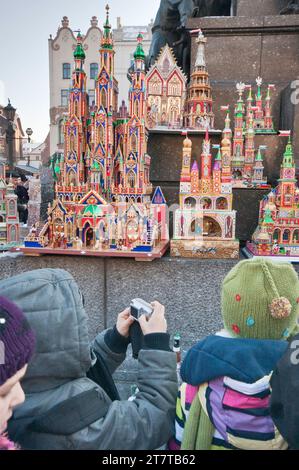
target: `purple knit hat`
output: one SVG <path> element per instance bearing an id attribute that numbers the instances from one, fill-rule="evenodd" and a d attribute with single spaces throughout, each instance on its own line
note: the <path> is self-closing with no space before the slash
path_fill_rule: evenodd
<path id="1" fill-rule="evenodd" d="M 4 384 L 7 380 L 11 378 L 29 362 L 34 352 L 35 346 L 35 335 L 21 309 L 15 304 L 8 299 L 0 296 L 0 386 Z"/>

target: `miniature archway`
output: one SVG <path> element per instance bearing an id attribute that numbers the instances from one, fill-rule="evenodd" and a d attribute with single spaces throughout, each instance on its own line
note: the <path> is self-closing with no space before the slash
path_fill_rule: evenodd
<path id="1" fill-rule="evenodd" d="M 76 172 L 72 169 L 71 169 L 68 174 L 68 185 L 70 186 L 71 184 L 76 185 L 77 183 L 77 176 Z"/>
<path id="2" fill-rule="evenodd" d="M 227 210 L 228 208 L 228 202 L 226 198 L 222 197 L 216 200 L 216 209 L 219 210 Z"/>
<path id="3" fill-rule="evenodd" d="M 128 187 L 132 189 L 134 189 L 136 184 L 136 176 L 134 172 L 135 171 L 130 171 L 128 174 L 127 179 L 128 183 Z"/>
<path id="4" fill-rule="evenodd" d="M 107 108 L 107 94 L 105 88 L 102 88 L 100 95 L 101 103 L 101 105 L 105 108 Z"/>
<path id="5" fill-rule="evenodd" d="M 290 241 L 290 239 L 291 233 L 289 229 L 285 229 L 287 230 L 284 230 L 283 235 L 283 242 L 285 243 L 289 243 Z"/>
<path id="6" fill-rule="evenodd" d="M 188 205 L 192 207 L 196 207 L 197 202 L 195 198 L 191 197 L 189 197 L 185 199 L 184 204 L 184 205 Z"/>
<path id="7" fill-rule="evenodd" d="M 124 138 L 121 134 L 119 141 L 119 147 L 122 154 L 123 156 L 124 154 Z"/>
<path id="8" fill-rule="evenodd" d="M 202 235 L 203 229 L 203 221 L 201 218 L 197 218 L 193 220 L 190 227 L 190 234 L 193 235 L 198 235 L 196 236 Z"/>
<path id="9" fill-rule="evenodd" d="M 3 223 L 4 221 L 3 215 L 2 217 L 0 214 L 0 223 Z"/>
<path id="10" fill-rule="evenodd" d="M 281 235 L 281 233 L 280 229 L 275 229 L 273 235 L 273 242 L 275 243 L 279 243 Z"/>
<path id="11" fill-rule="evenodd" d="M 131 137 L 131 148 L 132 152 L 137 152 L 138 149 L 137 148 L 138 144 L 137 139 L 137 137 L 135 133 L 133 133 Z"/>
<path id="12" fill-rule="evenodd" d="M 132 221 L 129 221 L 126 228 L 127 230 L 127 237 L 129 242 L 134 242 L 138 240 L 138 223 L 134 220 L 130 220 Z"/>
<path id="13" fill-rule="evenodd" d="M 12 242 L 16 242 L 17 240 L 17 235 L 16 228 L 15 226 L 11 226 L 10 231 L 10 241 Z"/>
<path id="14" fill-rule="evenodd" d="M 68 220 L 66 229 L 67 233 L 67 237 L 68 241 L 72 241 L 71 240 L 73 237 L 73 224 L 70 220 L 69 222 Z"/>
<path id="15" fill-rule="evenodd" d="M 99 239 L 102 243 L 105 239 L 106 231 L 106 226 L 104 221 L 102 219 L 98 225 L 97 230 L 99 238 Z"/>
<path id="16" fill-rule="evenodd" d="M 99 142 L 103 145 L 105 144 L 105 130 L 103 125 L 101 124 L 99 124 L 98 131 L 98 138 Z"/>
<path id="17" fill-rule="evenodd" d="M 212 205 L 212 200 L 209 198 L 206 197 L 201 199 L 201 207 L 206 210 L 211 209 Z"/>
<path id="18" fill-rule="evenodd" d="M 222 230 L 219 224 L 216 220 L 211 217 L 209 217 L 205 216 L 203 220 L 203 235 L 208 238 L 213 238 L 217 237 L 218 238 L 222 236 Z"/>
<path id="19" fill-rule="evenodd" d="M 16 205 L 15 207 L 15 201 L 11 200 L 9 202 L 9 214 L 10 216 L 14 216 L 15 214 Z"/>
<path id="20" fill-rule="evenodd" d="M 90 248 L 94 246 L 94 231 L 89 222 L 87 222 L 84 227 L 83 232 L 83 239 L 86 247 L 90 247 Z"/>
<path id="21" fill-rule="evenodd" d="M 299 244 L 299 230 L 297 229 L 296 229 L 293 234 L 293 243 L 295 244 Z"/>

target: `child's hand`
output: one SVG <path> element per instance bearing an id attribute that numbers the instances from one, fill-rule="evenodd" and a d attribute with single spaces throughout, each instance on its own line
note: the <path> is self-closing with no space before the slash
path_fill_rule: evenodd
<path id="1" fill-rule="evenodd" d="M 130 308 L 127 308 L 127 309 L 120 313 L 117 320 L 116 327 L 119 334 L 127 338 L 129 337 L 129 331 L 130 327 L 134 321 L 134 318 L 131 316 L 130 312 Z"/>
<path id="2" fill-rule="evenodd" d="M 154 309 L 153 314 L 147 319 L 146 315 L 142 315 L 139 319 L 140 326 L 144 335 L 154 333 L 167 333 L 167 323 L 165 317 L 165 307 L 156 301 L 151 304 Z"/>

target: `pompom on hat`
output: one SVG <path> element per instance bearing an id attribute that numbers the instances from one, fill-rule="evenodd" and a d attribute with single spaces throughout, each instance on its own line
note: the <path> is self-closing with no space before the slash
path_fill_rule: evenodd
<path id="1" fill-rule="evenodd" d="M 0 296 L 0 386 L 2 385 L 24 367 L 30 360 L 34 352 L 36 340 L 35 335 L 21 309 L 15 304 L 8 299 Z"/>
<path id="2" fill-rule="evenodd" d="M 272 261 L 265 258 L 257 258 L 252 260 L 240 261 L 230 272 L 223 281 L 222 292 L 222 313 L 225 327 L 233 336 L 256 339 L 286 339 L 298 331 L 299 280 L 296 272 L 290 263 L 285 262 L 281 263 Z"/>

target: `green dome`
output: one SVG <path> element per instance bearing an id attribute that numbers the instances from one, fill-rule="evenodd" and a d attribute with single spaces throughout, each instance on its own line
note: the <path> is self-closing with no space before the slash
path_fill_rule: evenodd
<path id="1" fill-rule="evenodd" d="M 136 50 L 134 54 L 134 58 L 137 59 L 141 59 L 145 60 L 145 54 L 142 43 L 143 39 L 143 35 L 140 33 L 138 36 L 137 41 L 138 39 L 138 44 Z"/>
<path id="2" fill-rule="evenodd" d="M 77 45 L 74 54 L 74 58 L 77 59 L 84 60 L 86 57 L 82 44 L 82 37 L 80 33 L 79 33 L 77 37 Z"/>

